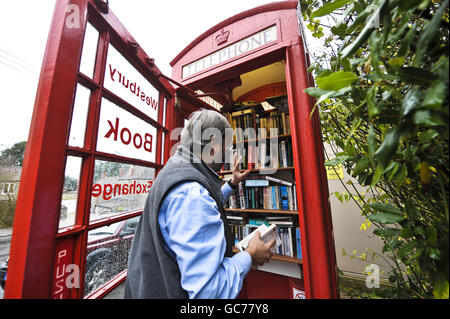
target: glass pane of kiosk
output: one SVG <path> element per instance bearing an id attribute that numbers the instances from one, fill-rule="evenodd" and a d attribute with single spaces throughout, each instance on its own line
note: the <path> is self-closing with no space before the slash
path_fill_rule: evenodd
<path id="1" fill-rule="evenodd" d="M 127 268 L 128 256 L 134 234 L 140 217 L 138 216 L 129 219 L 91 230 L 88 234 L 86 268 L 84 296 L 87 296 L 97 290 L 108 281 L 115 277 Z"/>
<path id="2" fill-rule="evenodd" d="M 105 72 L 104 87 L 145 114 L 154 120 L 158 120 L 159 93 L 157 89 L 118 52 L 114 46 L 109 45 Z"/>
<path id="3" fill-rule="evenodd" d="M 93 77 L 94 69 L 95 65 L 98 40 L 99 36 L 99 32 L 89 23 L 87 23 L 84 41 L 83 44 L 83 48 L 79 71 L 85 75 L 91 78 Z"/>
<path id="4" fill-rule="evenodd" d="M 90 220 L 91 222 L 100 219 L 131 211 L 143 210 L 147 196 L 155 176 L 155 169 L 136 165 L 131 165 L 115 162 L 97 160 L 95 163 L 94 177 L 92 190 Z"/>
<path id="5" fill-rule="evenodd" d="M 104 225 L 109 218 L 117 218 L 126 213 L 142 211 L 149 191 L 155 177 L 156 169 L 133 163 L 126 163 L 127 159 L 153 163 L 157 162 L 157 143 L 165 141 L 164 132 L 159 142 L 158 137 L 158 129 L 148 122 L 155 121 L 164 122 L 166 119 L 158 119 L 159 107 L 166 108 L 166 98 L 163 105 L 159 106 L 159 92 L 113 45 L 109 45 L 107 56 L 104 81 L 105 95 L 101 100 L 96 149 L 103 157 L 96 159 L 93 174 L 89 223 L 94 226 L 100 222 L 102 226 L 90 230 L 88 234 L 84 297 L 88 296 L 98 290 L 106 283 L 126 270 L 129 251 L 136 227 L 140 217 L 138 216 Z"/>
<path id="6" fill-rule="evenodd" d="M 156 162 L 157 129 L 150 124 L 128 112 L 107 99 L 103 98 L 101 107 L 98 138 L 97 147 L 97 151 L 145 161 Z"/>
<path id="7" fill-rule="evenodd" d="M 79 182 L 81 167 L 82 160 L 80 157 L 68 156 L 66 162 L 65 174 L 63 190 L 62 198 L 61 203 L 61 208 L 59 224 L 59 228 L 71 226 L 75 224 L 77 208 Z"/>
<path id="8" fill-rule="evenodd" d="M 84 147 L 84 138 L 86 125 L 86 121 L 88 112 L 89 104 L 89 100 L 91 91 L 82 85 L 78 84 L 77 86 L 72 118 L 70 131 L 69 142 L 69 146 L 80 147 Z"/>

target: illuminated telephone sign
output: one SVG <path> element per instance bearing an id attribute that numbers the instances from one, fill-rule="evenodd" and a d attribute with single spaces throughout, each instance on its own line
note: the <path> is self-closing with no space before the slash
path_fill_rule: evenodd
<path id="1" fill-rule="evenodd" d="M 278 38 L 277 33 L 277 26 L 274 25 L 256 33 L 237 42 L 227 46 L 217 51 L 195 61 L 182 67 L 182 78 L 185 78 L 214 66 L 230 60 L 236 57 L 240 56 L 257 49 L 260 48 L 269 43 L 275 42 Z"/>

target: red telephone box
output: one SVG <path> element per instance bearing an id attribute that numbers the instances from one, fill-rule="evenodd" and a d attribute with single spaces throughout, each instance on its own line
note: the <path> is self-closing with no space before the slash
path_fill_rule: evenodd
<path id="1" fill-rule="evenodd" d="M 307 72 L 309 61 L 302 32 L 301 17 L 297 9 L 298 1 L 280 1 L 255 8 L 236 15 L 212 27 L 196 38 L 183 50 L 179 53 L 171 63 L 173 68 L 172 77 L 178 82 L 203 96 L 207 95 L 222 104 L 221 112 L 233 112 L 233 105 L 243 102 L 261 103 L 272 97 L 287 95 L 291 133 L 288 135 L 292 142 L 293 154 L 293 166 L 277 169 L 297 184 L 298 219 L 301 232 L 303 257 L 301 261 L 287 258 L 276 258 L 286 263 L 299 263 L 301 268 L 301 279 L 267 270 L 252 271 L 246 279 L 241 297 L 254 298 L 288 298 L 306 296 L 306 298 L 338 298 L 337 274 L 327 182 L 325 172 L 320 126 L 317 111 L 311 115 L 313 103 L 311 99 L 303 90 L 313 84 Z M 243 214 L 269 213 L 267 210 L 248 210 L 242 210 Z M 263 169 L 253 169 L 252 174 L 265 174 Z M 175 117 L 184 115 L 175 112 Z"/>
<path id="2" fill-rule="evenodd" d="M 301 279 L 260 269 L 252 271 L 246 279 L 240 298 L 333 298 L 338 297 L 336 267 L 328 194 L 323 161 L 321 136 L 317 112 L 310 116 L 312 101 L 302 90 L 311 84 L 306 72 L 308 61 L 299 27 L 296 1 L 284 1 L 258 7 L 229 18 L 208 30 L 197 38 L 172 61 L 174 81 L 163 75 L 108 7 L 108 0 L 62 0 L 57 2 L 45 53 L 25 155 L 13 230 L 5 298 L 102 298 L 122 283 L 126 276 L 127 257 L 137 218 L 141 215 L 147 194 L 154 178 L 170 155 L 170 147 L 178 141 L 169 137 L 174 129 L 182 126 L 190 113 L 202 107 L 213 108 L 201 99 L 207 95 L 225 106 L 233 102 L 262 101 L 269 96 L 286 94 L 288 98 L 294 166 L 285 170 L 297 184 L 298 216 L 301 233 L 303 258 L 293 263 L 300 268 Z M 274 289 L 262 289 L 259 284 L 262 279 Z M 277 262 L 292 264 L 292 260 L 278 257 Z"/>

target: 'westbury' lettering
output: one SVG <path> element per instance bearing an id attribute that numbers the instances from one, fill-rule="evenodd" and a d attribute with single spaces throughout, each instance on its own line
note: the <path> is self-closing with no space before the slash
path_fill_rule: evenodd
<path id="1" fill-rule="evenodd" d="M 117 80 L 124 88 L 129 89 L 130 92 L 140 98 L 141 101 L 145 103 L 152 108 L 156 110 L 158 107 L 158 101 L 152 97 L 147 95 L 136 82 L 131 82 L 124 73 L 122 73 L 111 65 L 109 62 L 109 71 L 111 80 L 114 82 Z"/>

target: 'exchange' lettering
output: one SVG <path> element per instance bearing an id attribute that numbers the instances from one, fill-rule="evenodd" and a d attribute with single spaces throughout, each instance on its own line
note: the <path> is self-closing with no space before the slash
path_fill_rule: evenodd
<path id="1" fill-rule="evenodd" d="M 133 183 L 127 184 L 101 184 L 97 183 L 93 185 L 92 190 L 92 197 L 98 197 L 102 195 L 103 200 L 109 200 L 113 197 L 124 195 L 132 195 L 139 194 L 148 193 L 154 181 L 148 181 L 145 183 L 137 183 L 135 180 Z"/>

